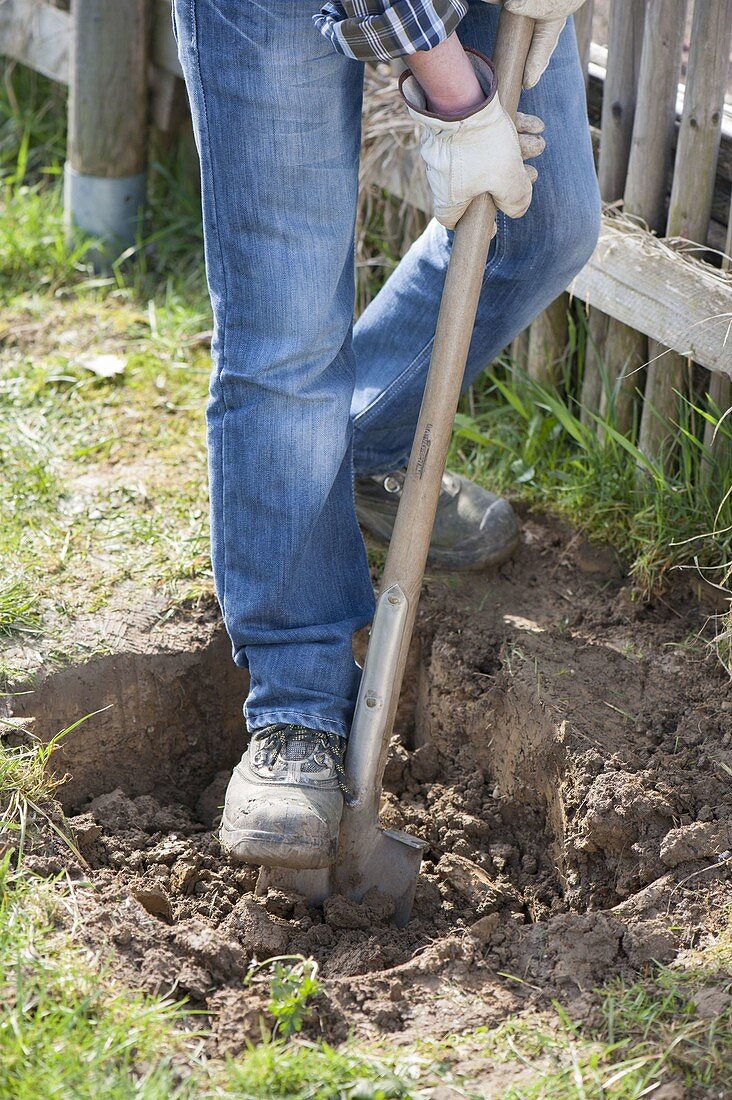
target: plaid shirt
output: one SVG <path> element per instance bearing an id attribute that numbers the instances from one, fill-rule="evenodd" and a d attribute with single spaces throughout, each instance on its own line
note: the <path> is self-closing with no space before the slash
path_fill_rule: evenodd
<path id="1" fill-rule="evenodd" d="M 468 0 L 329 0 L 314 18 L 317 27 L 339 52 L 357 60 L 386 60 L 418 51 L 431 49 L 450 36 L 468 11 Z"/>

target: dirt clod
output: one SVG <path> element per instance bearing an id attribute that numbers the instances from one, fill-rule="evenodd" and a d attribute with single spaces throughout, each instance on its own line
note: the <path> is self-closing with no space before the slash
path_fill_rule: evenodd
<path id="1" fill-rule="evenodd" d="M 674 867 L 682 863 L 727 855 L 732 845 L 732 831 L 728 824 L 719 824 L 708 822 L 696 822 L 671 830 L 661 843 L 660 854 L 661 860 L 666 867 Z"/>

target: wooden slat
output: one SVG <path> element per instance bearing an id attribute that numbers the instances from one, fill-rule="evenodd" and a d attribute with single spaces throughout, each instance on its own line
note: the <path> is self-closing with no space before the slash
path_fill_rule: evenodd
<path id="1" fill-rule="evenodd" d="M 66 86 L 69 82 L 72 27 L 72 15 L 53 6 L 43 0 L 0 0 L 0 55 L 14 59 Z M 175 76 L 183 76 L 172 31 L 171 0 L 155 0 L 153 12 L 152 45 L 152 60 L 157 67 Z"/>
<path id="2" fill-rule="evenodd" d="M 137 174 L 145 170 L 147 159 L 148 69 L 148 10 L 145 0 L 116 0 L 112 5 L 106 0 L 75 0 L 67 146 L 67 160 L 74 170 L 85 175 L 119 178 Z"/>
<path id="3" fill-rule="evenodd" d="M 589 73 L 588 68 L 592 35 L 592 25 L 594 10 L 594 0 L 586 0 L 583 5 L 574 15 L 574 22 L 579 54 L 586 87 L 589 79 Z"/>
<path id="4" fill-rule="evenodd" d="M 609 40 L 602 106 L 602 137 L 599 150 L 598 177 L 603 201 L 609 203 L 622 199 L 625 187 L 631 144 L 643 39 L 644 9 L 636 0 L 613 0 L 610 11 Z M 602 410 L 605 387 L 610 381 L 604 365 L 610 361 L 606 345 L 610 319 L 597 308 L 590 310 L 581 397 L 581 416 L 586 423 L 594 424 L 593 415 Z M 633 389 L 620 397 L 620 407 L 616 409 L 616 422 L 621 423 L 632 416 Z M 623 348 L 614 348 L 612 361 L 617 371 L 622 369 L 626 353 Z"/>
<path id="5" fill-rule="evenodd" d="M 732 284 L 723 282 L 716 270 L 669 255 L 663 245 L 647 234 L 625 232 L 614 225 L 612 219 L 605 219 L 598 246 L 590 260 L 573 282 L 570 291 L 582 300 L 710 369 L 732 377 Z"/>
<path id="6" fill-rule="evenodd" d="M 624 210 L 641 219 L 654 230 L 661 231 L 665 225 L 665 204 L 671 156 L 671 141 L 675 117 L 675 102 L 681 65 L 681 48 L 687 0 L 646 0 L 636 103 L 624 196 Z M 612 416 L 618 431 L 627 432 L 632 424 L 637 394 L 643 379 L 641 368 L 648 358 L 647 342 L 642 332 L 622 324 L 613 316 L 608 325 L 605 341 L 604 354 L 607 383 L 601 395 L 600 414 L 603 419 Z"/>
<path id="7" fill-rule="evenodd" d="M 17 60 L 44 75 L 63 84 L 69 84 L 69 75 L 72 16 L 67 12 L 54 7 L 42 0 L 1 0 L 0 5 L 0 54 Z"/>
<path id="8" fill-rule="evenodd" d="M 665 207 L 668 177 L 671 161 L 672 138 L 676 115 L 675 102 L 681 64 L 681 48 L 688 0 L 647 0 L 638 92 L 624 200 L 625 212 L 642 217 L 651 229 L 662 232 L 665 226 Z"/>
<path id="9" fill-rule="evenodd" d="M 718 0 L 713 4 L 694 4 L 686 92 L 680 129 L 666 231 L 668 237 L 682 237 L 702 244 L 706 238 L 711 212 L 714 176 L 719 144 L 732 26 L 732 0 Z M 645 455 L 657 463 L 669 455 L 669 443 L 673 437 L 679 409 L 679 394 L 684 392 L 689 365 L 683 356 L 651 340 L 649 348 L 649 360 L 638 445 Z"/>
<path id="10" fill-rule="evenodd" d="M 610 203 L 622 199 L 625 188 L 632 137 L 643 40 L 643 7 L 634 0 L 614 0 L 610 10 L 609 35 L 601 119 L 602 139 L 600 145 L 598 175 L 603 202 Z"/>
<path id="11" fill-rule="evenodd" d="M 590 48 L 589 70 L 591 81 L 602 87 L 606 77 L 607 61 L 609 53 L 609 49 L 592 41 Z M 732 104 L 725 103 L 721 122 L 723 139 L 726 138 L 732 141 Z M 677 88 L 676 107 L 677 118 L 681 118 L 685 96 L 685 84 L 679 83 Z"/>
<path id="12" fill-rule="evenodd" d="M 709 397 L 723 415 L 732 406 L 732 380 L 724 375 L 712 373 L 709 380 Z M 730 449 L 730 444 L 724 434 L 715 432 L 715 425 L 706 422 L 704 433 L 704 444 L 720 469 L 722 468 Z M 725 257 L 722 262 L 722 269 L 729 272 L 732 267 L 732 201 L 730 201 L 727 238 L 724 251 Z M 708 482 L 714 471 L 714 463 L 706 463 L 702 472 L 702 480 Z"/>

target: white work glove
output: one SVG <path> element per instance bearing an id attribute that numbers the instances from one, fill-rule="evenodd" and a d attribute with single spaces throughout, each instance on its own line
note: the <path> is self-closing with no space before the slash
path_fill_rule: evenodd
<path id="1" fill-rule="evenodd" d="M 426 110 L 426 96 L 414 76 L 407 70 L 400 79 L 400 90 L 412 118 L 423 126 L 420 149 L 426 168 L 428 182 L 433 195 L 435 218 L 447 228 L 453 230 L 474 197 L 487 192 L 491 194 L 497 208 L 513 219 L 523 216 L 531 203 L 533 181 L 537 178 L 536 169 L 524 166 L 523 159 L 538 156 L 544 148 L 544 141 L 539 135 L 545 126 L 538 117 L 526 115 L 517 115 L 518 130 L 500 104 L 493 67 L 486 57 L 468 48 L 467 53 L 487 101 L 460 119 L 445 120 Z"/>
<path id="2" fill-rule="evenodd" d="M 505 8 L 513 14 L 528 17 L 537 21 L 524 70 L 523 87 L 528 90 L 537 84 L 547 67 L 568 17 L 578 10 L 586 0 L 505 0 Z M 485 0 L 490 3 L 500 4 L 503 0 Z"/>

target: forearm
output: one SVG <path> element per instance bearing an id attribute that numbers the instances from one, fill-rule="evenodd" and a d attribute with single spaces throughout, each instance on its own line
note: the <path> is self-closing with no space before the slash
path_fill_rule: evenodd
<path id="1" fill-rule="evenodd" d="M 443 118 L 455 117 L 475 108 L 485 101 L 486 97 L 481 87 L 474 70 L 456 34 L 452 35 L 433 49 L 413 53 L 405 60 L 427 98 L 427 110 Z"/>

